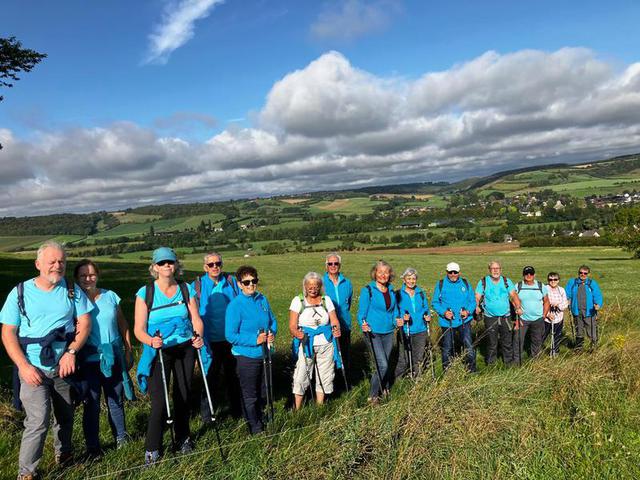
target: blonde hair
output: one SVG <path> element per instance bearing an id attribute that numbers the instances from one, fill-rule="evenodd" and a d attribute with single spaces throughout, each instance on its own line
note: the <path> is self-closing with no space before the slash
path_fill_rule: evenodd
<path id="1" fill-rule="evenodd" d="M 183 274 L 183 267 L 179 260 L 176 260 L 175 265 L 174 278 L 180 278 Z M 151 262 L 148 269 L 151 277 L 157 280 L 158 278 L 158 274 L 155 270 L 154 268 L 155 264 Z"/>
<path id="2" fill-rule="evenodd" d="M 377 269 L 381 267 L 385 267 L 388 268 L 389 272 L 389 278 L 388 283 L 391 283 L 395 278 L 395 273 L 392 266 L 387 262 L 381 259 L 377 261 L 376 261 L 373 266 L 370 272 L 370 276 L 372 280 L 375 280 L 375 276 Z"/>

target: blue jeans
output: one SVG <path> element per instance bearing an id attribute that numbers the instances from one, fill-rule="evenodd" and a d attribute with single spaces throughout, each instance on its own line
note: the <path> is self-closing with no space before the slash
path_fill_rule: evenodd
<path id="1" fill-rule="evenodd" d="M 84 402 L 83 421 L 83 427 L 87 451 L 96 451 L 100 450 L 99 433 L 100 401 L 101 391 L 104 391 L 108 412 L 108 420 L 114 437 L 116 441 L 125 439 L 127 435 L 125 424 L 125 418 L 123 400 L 123 394 L 122 371 L 119 365 L 114 365 L 111 377 L 105 377 L 101 371 L 99 362 L 89 362 L 82 365 L 83 376 L 87 383 L 88 391 Z"/>
<path id="2" fill-rule="evenodd" d="M 466 352 L 465 363 L 469 371 L 476 372 L 476 356 L 472 340 L 471 321 L 457 327 L 443 327 L 443 332 L 441 348 L 443 369 L 446 370 L 450 365 L 455 354 L 454 347 L 457 342 L 461 342 Z"/>
<path id="3" fill-rule="evenodd" d="M 372 332 L 364 335 L 370 335 L 369 339 L 366 340 L 373 349 L 374 360 L 377 364 L 382 382 L 382 387 L 380 383 L 375 365 L 372 373 L 370 393 L 370 398 L 379 397 L 384 389 L 388 389 L 390 385 L 389 361 L 393 345 L 393 333 L 383 334 L 377 334 Z"/>

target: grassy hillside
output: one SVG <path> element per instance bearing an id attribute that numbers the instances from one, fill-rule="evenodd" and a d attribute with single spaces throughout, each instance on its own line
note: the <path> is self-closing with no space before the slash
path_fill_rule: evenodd
<path id="1" fill-rule="evenodd" d="M 545 357 L 528 363 L 521 369 L 485 368 L 479 351 L 480 374 L 469 376 L 458 366 L 434 383 L 427 375 L 414 384 L 408 381 L 397 382 L 390 399 L 376 408 L 366 404 L 369 366 L 361 335 L 354 329 L 355 389 L 320 408 L 308 406 L 297 415 L 283 408 L 289 400 L 292 369 L 286 323 L 289 301 L 298 293 L 303 275 L 310 270 L 322 271 L 323 255 L 289 255 L 256 257 L 250 260 L 259 270 L 261 290 L 268 296 L 280 323 L 274 369 L 277 404 L 276 420 L 266 435 L 250 439 L 243 424 L 224 417 L 221 432 L 227 459 L 221 462 L 212 430 L 201 430 L 198 418 L 192 421 L 198 447 L 192 456 L 181 458 L 168 454 L 160 465 L 150 470 L 141 469 L 144 430 L 149 407 L 146 399 L 127 406 L 127 423 L 135 441 L 123 450 L 114 450 L 105 418 L 102 422 L 102 439 L 108 451 L 100 462 L 79 464 L 63 471 L 54 468 L 50 439 L 42 466 L 46 478 L 85 479 L 101 475 L 105 478 L 389 478 L 486 479 L 640 478 L 640 368 L 635 358 L 640 345 L 640 325 L 635 312 L 640 283 L 637 277 L 638 265 L 619 250 L 607 248 L 510 250 L 489 256 L 470 251 L 464 254 L 425 254 L 389 251 L 384 256 L 400 274 L 408 265 L 418 269 L 420 283 L 430 295 L 447 262 L 454 260 L 461 264 L 464 275 L 475 285 L 493 256 L 503 261 L 505 273 L 516 281 L 524 264 L 533 264 L 541 275 L 552 269 L 560 271 L 564 284 L 581 263 L 588 263 L 603 288 L 606 304 L 601 316 L 602 345 L 596 353 L 577 355 L 566 349 L 553 361 Z M 3 402 L 0 406 L 0 478 L 11 478 L 15 473 L 21 418 L 7 407 L 7 368 L 2 368 Z M 127 318 L 132 319 L 133 292 L 145 282 L 145 263 L 102 263 L 102 285 L 120 293 Z M 0 278 L 0 298 L 4 298 L 12 284 L 33 274 L 33 261 L 4 258 Z M 368 271 L 377 254 L 351 254 L 344 257 L 344 273 L 352 279 L 357 291 L 368 279 Z M 201 268 L 201 258 L 197 255 L 186 256 L 189 279 Z M 225 257 L 225 268 L 232 271 L 247 260 Z M 73 438 L 78 448 L 83 443 L 78 415 Z M 439 328 L 433 328 L 433 341 L 439 337 Z M 476 325 L 476 335 L 482 335 L 482 325 Z"/>

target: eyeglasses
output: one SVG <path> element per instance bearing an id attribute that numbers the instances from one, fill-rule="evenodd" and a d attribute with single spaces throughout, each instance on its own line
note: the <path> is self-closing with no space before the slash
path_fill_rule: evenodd
<path id="1" fill-rule="evenodd" d="M 171 265 L 171 266 L 175 265 L 175 261 L 171 260 L 162 260 L 158 262 L 155 264 L 160 267 L 166 265 Z"/>
<path id="2" fill-rule="evenodd" d="M 222 261 L 218 261 L 214 262 L 211 262 L 206 264 L 208 268 L 220 267 L 224 264 L 223 263 Z"/>
<path id="3" fill-rule="evenodd" d="M 559 278 L 548 278 L 548 282 L 555 282 L 559 281 Z"/>
<path id="4" fill-rule="evenodd" d="M 447 271 L 448 274 L 452 274 L 455 275 L 459 274 L 459 271 L 451 270 L 453 271 Z"/>
<path id="5" fill-rule="evenodd" d="M 580 275 L 589 275 L 589 272 L 584 271 L 580 271 L 579 274 Z"/>
<path id="6" fill-rule="evenodd" d="M 327 262 L 326 265 L 329 266 L 340 266 L 340 263 L 338 262 Z"/>
<path id="7" fill-rule="evenodd" d="M 250 285 L 257 285 L 259 281 L 259 279 L 257 278 L 253 278 L 251 279 L 246 279 L 241 281 L 240 283 L 246 287 L 247 287 Z"/>

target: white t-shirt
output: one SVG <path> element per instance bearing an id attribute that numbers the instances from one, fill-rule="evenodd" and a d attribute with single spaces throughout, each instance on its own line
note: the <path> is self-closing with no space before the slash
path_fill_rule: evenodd
<path id="1" fill-rule="evenodd" d="M 326 306 L 326 310 L 322 305 L 310 305 L 305 298 L 304 301 L 305 308 L 299 315 L 298 323 L 300 327 L 307 327 L 312 329 L 329 324 L 329 313 L 335 310 L 334 304 L 328 296 L 324 297 L 324 302 Z M 293 298 L 290 307 L 290 311 L 299 313 L 301 309 L 301 301 L 298 295 Z M 324 335 L 316 335 L 314 338 L 314 346 L 328 343 Z"/>

